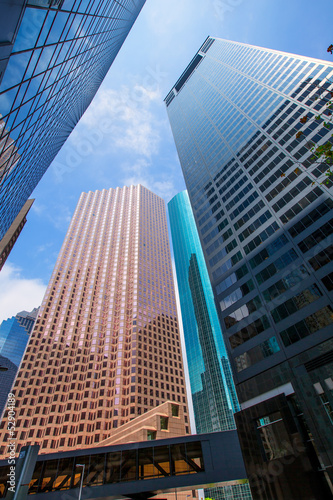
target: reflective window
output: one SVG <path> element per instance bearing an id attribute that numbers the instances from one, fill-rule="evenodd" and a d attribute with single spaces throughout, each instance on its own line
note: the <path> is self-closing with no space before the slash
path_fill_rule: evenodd
<path id="1" fill-rule="evenodd" d="M 283 293 L 287 290 L 297 285 L 304 279 L 310 275 L 304 265 L 300 265 L 299 268 L 293 271 L 270 287 L 266 290 L 262 292 L 266 302 L 270 302 Z"/>
<path id="2" fill-rule="evenodd" d="M 271 338 L 258 345 L 239 356 L 235 358 L 237 372 L 240 372 L 249 367 L 280 351 L 280 348 L 275 337 L 271 337 Z"/>
<path id="3" fill-rule="evenodd" d="M 308 227 L 318 220 L 332 209 L 333 209 L 333 200 L 329 198 L 313 210 L 290 228 L 289 231 L 292 237 L 295 237 L 303 231 Z"/>
<path id="4" fill-rule="evenodd" d="M 252 258 L 249 261 L 252 269 L 254 268 L 271 256 L 281 248 L 288 243 L 288 239 L 285 235 L 281 235 L 281 236 L 268 245 L 260 252 Z"/>
<path id="5" fill-rule="evenodd" d="M 229 341 L 232 348 L 235 348 L 261 333 L 265 330 L 271 326 L 266 315 L 263 315 L 262 317 L 256 320 L 240 330 L 229 338 Z"/>
<path id="6" fill-rule="evenodd" d="M 261 307 L 262 304 L 260 299 L 258 295 L 234 311 L 229 313 L 224 319 L 224 322 L 227 329 L 230 328 L 242 320 Z"/>
<path id="7" fill-rule="evenodd" d="M 304 254 L 306 252 L 316 245 L 326 238 L 328 236 L 333 233 L 333 219 L 332 219 L 326 223 L 316 230 L 302 241 L 298 244 L 299 247 Z"/>
<path id="8" fill-rule="evenodd" d="M 272 235 L 279 229 L 280 229 L 277 223 L 278 222 L 272 222 L 274 223 L 270 225 L 251 241 L 246 245 L 244 246 L 244 250 L 246 254 L 248 254 L 261 244 Z"/>
<path id="9" fill-rule="evenodd" d="M 271 264 L 269 265 L 256 275 L 256 277 L 258 284 L 261 284 L 280 271 L 281 271 L 292 262 L 296 260 L 298 256 L 295 251 L 291 249 Z"/>
<path id="10" fill-rule="evenodd" d="M 254 289 L 254 285 L 252 280 L 249 280 L 229 295 L 223 298 L 220 302 L 220 306 L 222 311 L 223 311 L 239 300 L 243 297 L 247 295 L 250 291 Z"/>
<path id="11" fill-rule="evenodd" d="M 284 330 L 280 334 L 282 339 L 285 346 L 289 346 L 327 326 L 333 323 L 333 309 L 329 306 L 324 307 L 324 308 L 309 316 L 303 320 Z"/>
<path id="12" fill-rule="evenodd" d="M 274 309 L 271 310 L 271 314 L 273 318 L 275 323 L 277 323 L 293 314 L 304 307 L 318 299 L 322 294 L 318 288 L 314 283 L 308 288 L 304 290 L 285 302 Z"/>

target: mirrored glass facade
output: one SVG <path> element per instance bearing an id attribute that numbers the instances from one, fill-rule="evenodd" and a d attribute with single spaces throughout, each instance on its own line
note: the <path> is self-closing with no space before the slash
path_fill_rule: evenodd
<path id="1" fill-rule="evenodd" d="M 187 191 L 178 194 L 169 202 L 168 206 L 178 285 L 191 389 L 196 429 L 198 433 L 212 432 L 235 429 L 234 412 L 239 410 L 239 406 L 215 305 L 214 297 Z M 204 495 L 217 499 L 240 498 L 246 499 L 251 497 L 248 485 L 235 485 L 206 491 Z"/>
<path id="2" fill-rule="evenodd" d="M 197 433 L 211 432 L 235 428 L 233 413 L 239 409 L 234 386 L 230 374 L 230 368 L 214 302 L 214 298 L 201 246 L 187 192 L 185 191 L 178 194 L 169 202 L 168 207 L 180 299 L 187 356 L 196 427 Z"/>
<path id="3" fill-rule="evenodd" d="M 11 2 L 5 0 L 0 7 L 2 35 L 6 40 L 0 48 L 0 112 L 2 116 L 0 142 L 1 153 L 0 166 L 0 239 L 11 224 L 93 98 L 144 4 L 144 0 L 89 0 L 30 0 L 16 3 L 14 8 Z"/>
<path id="4" fill-rule="evenodd" d="M 257 398 L 264 400 L 275 395 L 271 391 L 284 392 L 283 382 L 277 377 L 272 381 L 268 375 L 275 366 L 287 371 L 289 381 L 295 380 L 294 370 L 289 361 L 299 354 L 313 348 L 313 356 L 318 356 L 317 347 L 326 353 L 333 331 L 332 276 L 332 219 L 333 215 L 332 182 L 325 175 L 328 165 L 314 159 L 313 147 L 332 141 L 332 126 L 324 123 L 333 89 L 333 64 L 327 62 L 214 38 L 208 38 L 165 99 L 167 109 L 215 297 L 222 329 L 242 409 L 256 404 Z M 332 441 L 322 442 L 318 439 L 317 446 L 325 460 L 321 479 L 332 488 Z M 310 419 L 306 424 L 312 435 L 316 433 L 316 423 Z M 257 498 L 278 498 L 279 485 L 275 491 Z M 298 402 L 304 411 L 306 403 L 300 392 Z M 322 417 L 330 430 L 330 418 L 323 413 Z M 292 393 L 296 392 L 297 383 L 293 382 Z"/>

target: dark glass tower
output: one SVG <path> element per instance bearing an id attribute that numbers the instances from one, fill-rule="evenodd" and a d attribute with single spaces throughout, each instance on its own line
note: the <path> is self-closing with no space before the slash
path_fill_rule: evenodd
<path id="1" fill-rule="evenodd" d="M 0 24 L 2 40 L 0 47 L 0 112 L 2 116 L 0 140 L 0 239 L 2 238 L 65 141 L 91 102 L 145 2 L 141 0 L 33 0 L 13 2 L 5 0 L 0 5 Z"/>
<path id="2" fill-rule="evenodd" d="M 332 140 L 332 126 L 323 126 L 332 90 L 333 65 L 327 62 L 208 37 L 165 100 L 205 257 L 241 407 L 236 419 L 253 495 L 258 500 L 331 498 L 333 474 L 332 396 L 333 380 L 333 320 L 332 297 L 333 284 L 332 251 L 333 218 L 332 182 L 324 183 L 327 166 L 314 161 L 312 147 Z"/>
<path id="3" fill-rule="evenodd" d="M 181 309 L 194 413 L 197 433 L 202 433 L 236 429 L 235 421 L 233 415 L 235 411 L 239 411 L 239 407 L 230 368 L 214 301 L 214 297 L 191 207 L 187 192 L 183 191 L 175 196 L 168 205 Z M 222 487 L 205 490 L 205 496 L 216 499 L 252 499 L 248 484 L 235 484 Z"/>

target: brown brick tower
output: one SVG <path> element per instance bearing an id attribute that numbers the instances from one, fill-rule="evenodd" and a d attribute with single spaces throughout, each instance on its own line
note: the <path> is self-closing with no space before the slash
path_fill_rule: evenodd
<path id="1" fill-rule="evenodd" d="M 121 426 L 138 417 L 138 426 L 133 421 L 134 429 L 139 429 L 143 414 L 168 401 L 172 402 L 167 413 L 161 412 L 157 431 L 168 431 L 168 420 L 179 417 L 178 434 L 189 433 L 187 402 L 174 290 L 165 206 L 161 198 L 140 185 L 86 193 L 82 193 L 71 222 L 50 281 L 13 390 L 16 398 L 17 452 L 25 444 L 39 444 L 43 453 L 95 446 L 102 441 L 118 433 Z M 6 458 L 7 420 L 6 415 L 1 425 L 2 432 L 1 455 Z M 155 439 L 151 418 L 147 429 L 138 433 L 139 439 Z"/>

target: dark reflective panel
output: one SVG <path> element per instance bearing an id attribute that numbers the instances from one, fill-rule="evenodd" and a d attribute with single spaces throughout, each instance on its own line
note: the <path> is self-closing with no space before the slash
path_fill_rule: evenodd
<path id="1" fill-rule="evenodd" d="M 29 494 L 32 494 L 37 493 L 39 484 L 42 476 L 42 471 L 44 464 L 44 462 L 37 462 L 29 485 Z"/>
<path id="2" fill-rule="evenodd" d="M 100 454 L 96 455 L 90 455 L 90 462 L 88 475 L 85 479 L 86 485 L 94 486 L 103 484 L 104 482 L 105 461 L 106 455 L 104 454 Z M 81 460 L 80 463 L 84 463 Z"/>
<path id="3" fill-rule="evenodd" d="M 68 489 L 71 485 L 71 479 L 73 471 L 74 462 L 74 458 L 70 457 L 71 458 L 60 459 L 59 461 L 57 477 L 54 482 L 53 488 L 57 490 Z"/>
<path id="4" fill-rule="evenodd" d="M 58 464 L 59 460 L 55 459 L 57 460 L 50 460 L 46 461 L 43 475 L 42 480 L 39 487 L 39 492 L 43 492 L 52 491 L 54 483 L 57 477 L 58 468 Z"/>
<path id="5" fill-rule="evenodd" d="M 120 473 L 121 481 L 131 481 L 137 479 L 136 467 L 137 463 L 137 454 L 136 450 L 128 450 L 122 451 L 121 458 L 121 469 Z"/>
<path id="6" fill-rule="evenodd" d="M 0 467 L 0 498 L 4 498 L 7 491 L 8 485 L 7 481 L 8 479 L 7 473 L 8 474 L 10 470 L 10 467 L 8 466 L 4 466 L 6 467 Z"/>
<path id="7" fill-rule="evenodd" d="M 172 474 L 177 475 L 183 474 L 187 474 L 189 472 L 186 454 L 185 444 L 178 444 L 176 445 L 171 445 L 171 456 L 172 470 Z"/>
<path id="8" fill-rule="evenodd" d="M 139 475 L 139 480 L 149 479 L 153 478 L 158 477 L 159 473 L 158 469 L 155 467 L 154 460 L 154 452 L 153 448 L 145 448 L 138 451 Z"/>
<path id="9" fill-rule="evenodd" d="M 121 454 L 120 450 L 119 452 L 109 453 L 107 454 L 106 459 L 106 477 L 105 479 L 106 483 L 112 483 L 119 482 L 120 480 L 121 455 Z"/>
<path id="10" fill-rule="evenodd" d="M 186 443 L 186 453 L 189 470 L 188 472 L 191 473 L 201 472 L 205 470 L 204 468 L 204 464 L 202 452 L 201 443 L 199 442 L 194 442 L 190 443 Z"/>
<path id="11" fill-rule="evenodd" d="M 157 477 L 169 476 L 170 474 L 170 467 L 169 450 L 169 446 L 161 446 L 154 448 L 154 464 L 157 470 Z"/>

